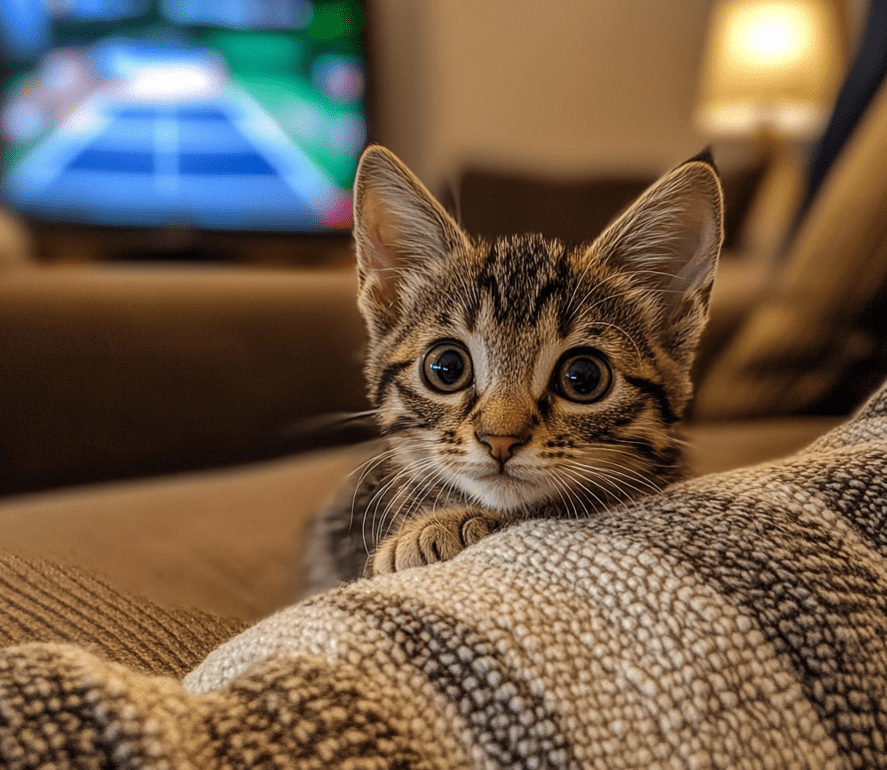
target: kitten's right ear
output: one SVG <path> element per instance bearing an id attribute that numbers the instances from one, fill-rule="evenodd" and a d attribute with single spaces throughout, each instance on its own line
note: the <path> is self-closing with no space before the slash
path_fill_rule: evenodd
<path id="1" fill-rule="evenodd" d="M 467 247 L 467 239 L 458 226 L 412 172 L 392 152 L 375 144 L 365 150 L 358 165 L 354 187 L 354 234 L 356 243 L 359 289 L 359 305 L 366 318 L 385 328 L 390 328 L 396 318 L 403 293 L 434 274 L 440 264 L 448 259 L 453 252 Z"/>
<path id="2" fill-rule="evenodd" d="M 723 236 L 723 195 L 717 171 L 709 153 L 704 153 L 678 167 L 653 185 L 599 236 L 591 248 L 624 269 L 646 292 L 647 306 L 656 328 L 675 359 L 689 369 L 701 333 L 708 317 L 708 306 Z"/>

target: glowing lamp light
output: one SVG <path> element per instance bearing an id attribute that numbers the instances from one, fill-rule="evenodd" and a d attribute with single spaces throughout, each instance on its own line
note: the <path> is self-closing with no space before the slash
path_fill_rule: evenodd
<path id="1" fill-rule="evenodd" d="M 700 81 L 700 92 L 695 118 L 698 127 L 711 136 L 739 137 L 769 131 L 788 137 L 804 138 L 817 134 L 830 112 L 833 97 L 843 72 L 840 37 L 840 21 L 833 5 L 823 0 L 721 0 L 713 11 Z"/>
<path id="2" fill-rule="evenodd" d="M 755 9 L 746 9 L 735 18 L 735 25 L 729 32 L 730 36 L 727 42 L 735 61 L 742 60 L 757 62 L 768 68 L 795 66 L 803 63 L 806 57 L 811 55 L 815 36 L 811 19 L 805 14 L 803 6 L 772 3 Z"/>

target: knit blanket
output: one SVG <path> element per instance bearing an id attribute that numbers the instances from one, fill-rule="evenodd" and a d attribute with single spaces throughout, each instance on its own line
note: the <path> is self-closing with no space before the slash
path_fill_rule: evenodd
<path id="1" fill-rule="evenodd" d="M 450 562 L 354 583 L 287 609 L 253 626 L 218 648 L 184 679 L 146 675 L 69 644 L 27 644 L 0 652 L 0 762 L 4 768 L 550 768 L 887 768 L 887 392 L 882 391 L 851 421 L 786 461 L 682 483 L 664 493 L 586 520 L 525 522 L 489 538 Z"/>

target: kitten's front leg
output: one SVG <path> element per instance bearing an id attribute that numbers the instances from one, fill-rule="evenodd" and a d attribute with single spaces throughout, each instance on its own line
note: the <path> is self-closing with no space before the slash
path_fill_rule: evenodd
<path id="1" fill-rule="evenodd" d="M 398 532 L 382 541 L 367 566 L 367 575 L 385 574 L 450 559 L 466 548 L 518 519 L 514 515 L 466 506 L 454 506 L 420 514 L 404 522 Z"/>

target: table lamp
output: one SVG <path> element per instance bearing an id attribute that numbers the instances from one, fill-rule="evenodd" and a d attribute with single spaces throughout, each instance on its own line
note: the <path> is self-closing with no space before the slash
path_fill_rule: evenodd
<path id="1" fill-rule="evenodd" d="M 808 139 L 820 132 L 830 113 L 833 99 L 843 73 L 843 65 L 840 16 L 833 4 L 824 0 L 720 0 L 713 9 L 700 81 L 700 91 L 695 118 L 698 127 L 706 133 L 717 137 L 740 138 L 771 134 L 784 138 Z"/>
<path id="2" fill-rule="evenodd" d="M 798 154 L 798 144 L 817 138 L 827 122 L 844 71 L 842 19 L 834 3 L 827 0 L 720 0 L 713 6 L 699 82 L 699 93 L 693 122 L 710 139 L 748 142 L 758 155 L 766 157 L 769 167 L 755 208 L 751 213 L 759 249 L 777 250 L 793 215 L 803 181 L 803 166 Z"/>

